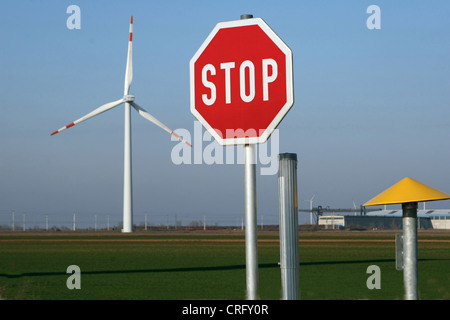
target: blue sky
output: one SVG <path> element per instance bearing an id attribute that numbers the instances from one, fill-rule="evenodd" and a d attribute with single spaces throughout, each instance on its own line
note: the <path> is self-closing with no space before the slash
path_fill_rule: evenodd
<path id="1" fill-rule="evenodd" d="M 445 192 L 450 193 L 450 19 L 450 3 L 446 1 L 93 1 L 16 1 L 5 0 L 0 11 L 0 187 L 0 224 L 10 224 L 11 210 L 42 222 L 42 215 L 69 221 L 75 212 L 88 221 L 95 214 L 102 219 L 108 214 L 112 223 L 122 220 L 123 144 L 123 107 L 118 107 L 55 136 L 49 134 L 105 103 L 122 97 L 130 14 L 134 16 L 133 58 L 134 74 L 131 90 L 139 104 L 172 129 L 184 128 L 193 133 L 195 119 L 189 111 L 189 61 L 218 22 L 238 19 L 244 12 L 263 18 L 293 51 L 295 104 L 279 127 L 279 152 L 298 153 L 299 207 L 309 208 L 309 200 L 315 193 L 314 206 L 353 207 L 353 201 L 358 206 L 407 176 Z M 184 224 L 205 218 L 210 223 L 236 223 L 244 214 L 243 165 L 173 164 L 171 151 L 178 143 L 165 132 L 134 113 L 132 117 L 133 152 L 134 223 L 142 222 L 146 213 L 153 222 L 176 218 Z M 264 223 L 278 223 L 277 175 L 257 175 L 258 217 L 264 216 Z M 74 4 L 81 8 L 81 30 L 71 30 L 66 27 L 67 7 Z M 381 8 L 381 30 L 369 30 L 365 23 L 370 16 L 365 9 L 373 3 Z M 449 201 L 429 203 L 428 207 L 449 207 Z"/>

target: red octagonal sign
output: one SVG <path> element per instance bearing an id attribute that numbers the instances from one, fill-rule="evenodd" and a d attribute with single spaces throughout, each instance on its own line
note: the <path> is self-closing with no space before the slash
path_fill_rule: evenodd
<path id="1" fill-rule="evenodd" d="M 262 143 L 266 141 L 293 105 L 294 100 L 293 93 L 292 52 L 262 19 L 257 18 L 218 23 L 190 61 L 190 107 L 192 113 L 218 142 L 223 145 Z"/>

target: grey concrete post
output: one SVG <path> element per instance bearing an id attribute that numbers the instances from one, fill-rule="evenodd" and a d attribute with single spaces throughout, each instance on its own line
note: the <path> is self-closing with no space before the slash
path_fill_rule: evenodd
<path id="1" fill-rule="evenodd" d="M 280 239 L 280 259 L 282 290 L 282 300 L 297 300 L 299 297 L 299 254 L 298 231 L 298 205 L 297 182 L 297 155 L 292 153 L 279 154 L 279 171 L 278 175 L 279 195 L 279 217 Z"/>

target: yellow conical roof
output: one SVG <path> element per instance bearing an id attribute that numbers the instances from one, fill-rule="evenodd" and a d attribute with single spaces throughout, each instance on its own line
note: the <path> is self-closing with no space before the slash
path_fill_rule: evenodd
<path id="1" fill-rule="evenodd" d="M 407 177 L 397 183 L 378 195 L 364 204 L 363 206 L 381 205 L 388 204 L 395 204 L 411 202 L 419 202 L 450 199 L 450 195 L 430 187 L 415 180 Z"/>

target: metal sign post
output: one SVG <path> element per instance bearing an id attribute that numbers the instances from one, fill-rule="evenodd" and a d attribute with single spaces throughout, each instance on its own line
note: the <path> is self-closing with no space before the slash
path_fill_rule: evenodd
<path id="1" fill-rule="evenodd" d="M 245 209 L 245 233 L 246 255 L 246 277 L 247 299 L 252 300 L 257 300 L 258 284 L 258 261 L 257 238 L 257 216 L 256 181 L 256 152 L 254 144 L 248 144 L 244 146 L 245 157 L 244 170 Z"/>
<path id="2" fill-rule="evenodd" d="M 256 300 L 258 293 L 258 261 L 257 238 L 257 209 L 256 186 L 256 153 L 255 144 L 244 144 L 244 178 L 245 200 L 245 232 L 246 254 L 246 291 L 248 300 Z M 253 15 L 241 15 L 241 20 L 253 18 Z"/>

